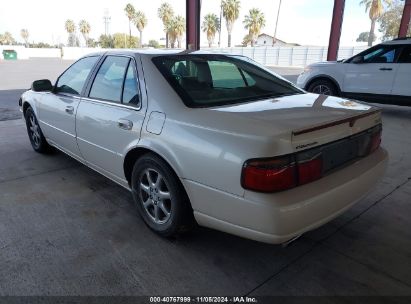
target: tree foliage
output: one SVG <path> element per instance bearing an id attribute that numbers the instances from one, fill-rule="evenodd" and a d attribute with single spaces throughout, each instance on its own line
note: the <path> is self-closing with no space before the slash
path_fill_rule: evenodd
<path id="1" fill-rule="evenodd" d="M 359 5 L 364 5 L 365 7 L 365 11 L 369 13 L 369 17 L 371 21 L 371 27 L 369 33 L 368 45 L 371 46 L 373 41 L 373 39 L 375 36 L 375 25 L 378 18 L 381 17 L 384 12 L 384 4 L 389 5 L 392 3 L 392 0 L 361 0 Z"/>
<path id="2" fill-rule="evenodd" d="M 179 15 L 173 17 L 168 24 L 168 28 L 167 29 L 169 36 L 171 47 L 172 48 L 176 47 L 175 46 L 176 40 L 177 42 L 177 48 L 181 48 L 182 43 L 182 39 L 186 29 L 186 25 L 185 18 Z"/>
<path id="3" fill-rule="evenodd" d="M 382 14 L 378 20 L 380 24 L 379 32 L 383 33 L 382 39 L 383 41 L 392 40 L 398 36 L 400 24 L 404 6 L 404 3 L 398 0 L 391 2 L 386 11 Z M 409 26 L 407 36 L 411 36 L 411 26 Z"/>
<path id="4" fill-rule="evenodd" d="M 158 10 L 158 17 L 162 20 L 164 28 L 164 30 L 166 34 L 166 48 L 170 47 L 169 46 L 169 34 L 170 22 L 173 20 L 174 16 L 174 11 L 172 7 L 169 3 L 165 2 L 163 2 Z"/>
<path id="5" fill-rule="evenodd" d="M 160 48 L 160 43 L 156 40 L 149 40 L 148 46 L 151 47 L 156 48 Z"/>
<path id="6" fill-rule="evenodd" d="M 369 40 L 369 32 L 362 32 L 362 34 L 361 32 L 356 40 L 356 42 L 368 42 Z M 376 39 L 376 36 L 374 34 L 373 41 L 377 40 Z"/>
<path id="7" fill-rule="evenodd" d="M 223 17 L 225 17 L 228 34 L 228 47 L 231 47 L 231 37 L 233 28 L 235 21 L 239 18 L 240 8 L 240 1 L 238 0 L 223 0 L 222 3 Z"/>
<path id="8" fill-rule="evenodd" d="M 129 22 L 129 38 L 131 44 L 131 23 L 135 15 L 135 9 L 133 5 L 129 3 L 128 3 L 125 8 L 124 10 Z"/>
<path id="9" fill-rule="evenodd" d="M 86 46 L 88 46 L 89 34 L 91 30 L 91 28 L 90 24 L 84 19 L 79 22 L 79 30 L 81 33 L 84 39 Z"/>
<path id="10" fill-rule="evenodd" d="M 75 32 L 76 32 L 76 26 L 73 20 L 69 19 L 65 21 L 65 28 L 69 35 L 68 40 L 68 46 L 74 47 L 75 46 L 79 46 L 79 41 L 77 36 Z"/>
<path id="11" fill-rule="evenodd" d="M 217 32 L 218 32 L 220 27 L 220 23 L 219 19 L 216 14 L 210 13 L 206 15 L 205 14 L 204 19 L 202 25 L 202 31 L 206 33 L 209 46 L 210 47 L 212 46 L 216 33 Z"/>
<path id="12" fill-rule="evenodd" d="M 140 38 L 139 40 L 140 42 L 139 47 L 142 47 L 142 39 L 143 31 L 146 26 L 148 21 L 145 14 L 141 11 L 137 11 L 134 15 L 132 21 L 138 30 L 140 34 Z"/>
<path id="13" fill-rule="evenodd" d="M 3 45 L 13 45 L 17 43 L 10 32 L 5 32 L 4 34 L 0 34 L 0 44 Z"/>
<path id="14" fill-rule="evenodd" d="M 261 30 L 265 25 L 265 17 L 263 12 L 256 8 L 253 8 L 249 10 L 249 14 L 245 16 L 245 18 L 243 22 L 245 29 L 249 30 L 249 35 L 251 38 L 251 46 L 254 46 L 254 43 L 259 35 Z"/>
<path id="15" fill-rule="evenodd" d="M 29 46 L 29 33 L 27 29 L 21 29 L 20 34 L 23 39 L 27 48 L 28 44 Z"/>

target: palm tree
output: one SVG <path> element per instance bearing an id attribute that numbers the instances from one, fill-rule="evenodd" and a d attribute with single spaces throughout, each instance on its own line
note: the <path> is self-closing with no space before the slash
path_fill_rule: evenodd
<path id="1" fill-rule="evenodd" d="M 219 19 L 216 14 L 210 13 L 206 15 L 205 15 L 202 26 L 202 30 L 207 34 L 207 38 L 209 46 L 210 47 L 212 46 L 216 33 L 219 29 Z"/>
<path id="2" fill-rule="evenodd" d="M 147 24 L 147 19 L 143 11 L 137 11 L 134 16 L 133 18 L 133 22 L 134 24 L 137 28 L 140 34 L 139 48 L 140 47 L 141 49 L 142 45 L 143 31 Z"/>
<path id="3" fill-rule="evenodd" d="M 65 21 L 65 28 L 69 35 L 69 39 L 68 42 L 69 46 L 73 46 L 77 43 L 76 42 L 75 36 L 76 26 L 73 20 L 69 19 Z"/>
<path id="4" fill-rule="evenodd" d="M 182 40 L 182 38 L 186 29 L 186 25 L 185 18 L 182 18 L 184 17 L 178 15 L 178 16 L 174 17 L 168 24 L 168 29 L 170 42 L 171 44 L 171 48 L 175 48 L 175 43 L 177 40 L 178 46 L 176 47 L 181 48 Z"/>
<path id="5" fill-rule="evenodd" d="M 88 44 L 89 34 L 91 30 L 91 27 L 89 23 L 85 20 L 81 20 L 79 23 L 79 29 L 81 33 L 82 34 L 85 41 L 86 47 L 88 47 Z"/>
<path id="6" fill-rule="evenodd" d="M 28 44 L 29 37 L 29 33 L 27 29 L 21 29 L 21 30 L 20 34 L 22 38 L 23 38 L 25 42 L 25 46 L 28 47 L 29 43 Z"/>
<path id="7" fill-rule="evenodd" d="M 170 22 L 173 18 L 174 17 L 174 13 L 173 9 L 169 3 L 165 2 L 164 3 L 163 2 L 158 10 L 158 17 L 162 20 L 166 34 L 166 48 L 170 47 L 169 46 L 169 28 Z"/>
<path id="8" fill-rule="evenodd" d="M 223 16 L 226 20 L 226 24 L 228 33 L 228 47 L 231 47 L 231 36 L 233 28 L 234 22 L 238 19 L 239 15 L 240 7 L 240 1 L 238 0 L 224 0 L 222 4 L 223 10 Z"/>
<path id="9" fill-rule="evenodd" d="M 252 8 L 249 12 L 249 15 L 246 15 L 244 20 L 243 23 L 245 27 L 245 29 L 248 29 L 250 37 L 251 37 L 251 46 L 254 46 L 254 43 L 258 36 L 261 30 L 265 25 L 265 19 L 264 15 L 260 10 L 256 8 Z"/>
<path id="10" fill-rule="evenodd" d="M 372 46 L 373 40 L 375 36 L 374 37 L 375 28 L 375 24 L 378 18 L 383 14 L 384 10 L 383 2 L 387 4 L 391 4 L 392 0 L 361 0 L 359 5 L 364 5 L 365 7 L 365 11 L 369 13 L 369 17 L 371 21 L 371 26 L 368 38 L 368 46 Z"/>
<path id="11" fill-rule="evenodd" d="M 133 5 L 129 3 L 128 3 L 125 8 L 124 10 L 129 21 L 129 42 L 131 42 L 131 22 L 133 19 L 135 15 L 135 9 Z"/>

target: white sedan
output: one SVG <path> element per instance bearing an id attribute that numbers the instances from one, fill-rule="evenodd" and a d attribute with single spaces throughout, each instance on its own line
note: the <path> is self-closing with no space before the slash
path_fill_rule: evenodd
<path id="1" fill-rule="evenodd" d="M 411 106 L 411 38 L 400 38 L 392 41 L 388 41 L 370 48 L 355 56 L 346 60 L 335 62 L 324 62 L 312 64 L 306 67 L 304 71 L 299 77 L 296 84 L 301 88 L 314 93 L 368 100 L 373 102 L 403 105 Z"/>
<path id="2" fill-rule="evenodd" d="M 381 113 L 376 107 L 334 97 L 306 93 L 295 86 L 245 57 L 197 52 L 192 53 L 127 51 L 110 52 L 86 55 L 64 71 L 53 86 L 48 80 L 34 81 L 31 89 L 22 95 L 20 102 L 32 148 L 38 152 L 46 152 L 55 147 L 131 191 L 137 208 L 146 224 L 160 235 L 169 236 L 191 228 L 195 223 L 247 238 L 270 243 L 286 242 L 333 219 L 366 195 L 383 175 L 387 164 L 387 153 L 381 146 Z"/>

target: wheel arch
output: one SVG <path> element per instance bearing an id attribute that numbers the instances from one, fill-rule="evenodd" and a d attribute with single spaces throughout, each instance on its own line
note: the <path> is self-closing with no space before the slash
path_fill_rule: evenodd
<path id="1" fill-rule="evenodd" d="M 165 162 L 173 171 L 180 180 L 179 173 L 179 170 L 177 170 L 175 163 L 169 160 L 169 158 L 164 156 L 160 153 L 151 147 L 143 146 L 137 146 L 128 151 L 124 159 L 123 165 L 124 175 L 129 185 L 131 185 L 131 178 L 134 165 L 137 160 L 143 156 L 149 153 L 154 154 Z"/>
<path id="2" fill-rule="evenodd" d="M 339 95 L 340 97 L 342 92 L 340 86 L 337 80 L 336 79 L 328 75 L 322 74 L 321 75 L 317 75 L 308 81 L 304 88 L 307 92 L 308 89 L 311 85 L 313 83 L 316 81 L 321 80 L 326 80 L 330 81 L 334 84 L 337 89 Z"/>
<path id="3" fill-rule="evenodd" d="M 36 109 L 29 101 L 25 100 L 23 100 L 22 108 L 23 114 L 24 119 L 25 117 L 26 112 L 29 107 L 33 110 L 36 116 L 37 117 L 38 117 Z"/>

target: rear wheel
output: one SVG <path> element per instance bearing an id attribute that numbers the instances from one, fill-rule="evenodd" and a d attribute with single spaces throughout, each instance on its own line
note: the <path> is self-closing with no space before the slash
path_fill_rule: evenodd
<path id="1" fill-rule="evenodd" d="M 146 154 L 136 161 L 132 174 L 132 191 L 134 200 L 137 208 L 144 221 L 149 227 L 160 235 L 168 237 L 189 230 L 193 227 L 194 221 L 192 210 L 188 197 L 178 178 L 171 168 L 160 158 L 153 154 Z"/>
<path id="2" fill-rule="evenodd" d="M 329 80 L 325 79 L 319 79 L 310 84 L 307 90 L 308 91 L 316 94 L 329 95 L 334 96 L 338 96 L 338 90 L 334 84 Z"/>
<path id="3" fill-rule="evenodd" d="M 46 153 L 50 151 L 51 147 L 47 142 L 42 132 L 37 119 L 34 112 L 30 106 L 26 111 L 25 114 L 26 125 L 29 138 L 32 146 L 35 151 L 39 153 Z"/>

